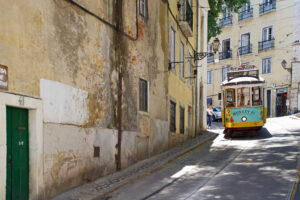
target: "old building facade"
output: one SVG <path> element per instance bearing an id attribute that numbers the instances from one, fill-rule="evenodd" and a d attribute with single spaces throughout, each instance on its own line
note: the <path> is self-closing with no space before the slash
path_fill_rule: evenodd
<path id="1" fill-rule="evenodd" d="M 268 116 L 272 117 L 285 115 L 292 112 L 297 111 L 298 107 L 292 99 L 292 79 L 299 77 L 299 72 L 295 71 L 291 74 L 291 63 L 294 59 L 293 50 L 293 46 L 295 42 L 294 35 L 296 34 L 295 29 L 297 25 L 295 20 L 297 13 L 295 9 L 296 1 L 292 0 L 280 1 L 251 0 L 249 4 L 245 4 L 242 8 L 239 13 L 232 13 L 224 6 L 224 13 L 219 20 L 222 27 L 222 33 L 218 36 L 221 44 L 219 55 L 214 57 L 212 56 L 208 58 L 207 86 L 208 88 L 207 101 L 217 106 L 221 106 L 221 101 L 218 97 L 221 90 L 221 82 L 226 79 L 226 74 L 230 66 L 236 66 L 242 64 L 249 64 L 257 66 L 260 70 L 260 75 L 266 80 L 266 84 L 265 88 L 266 92 L 268 109 Z M 285 60 L 287 64 L 285 69 L 281 63 Z"/>
<path id="2" fill-rule="evenodd" d="M 204 60 L 200 60 L 195 56 L 195 52 L 203 52 L 204 46 L 206 47 L 207 34 L 207 14 L 209 7 L 207 1 L 187 0 L 183 0 L 179 1 L 171 1 L 168 5 L 169 35 L 170 59 L 168 67 L 168 80 L 169 126 L 169 130 L 170 137 L 169 144 L 172 146 L 193 137 L 201 131 L 204 127 L 203 109 L 202 105 L 203 101 L 200 97 L 204 96 L 203 91 L 204 79 L 203 75 L 207 65 Z"/>
<path id="3" fill-rule="evenodd" d="M 206 22 L 208 6 L 207 1 L 189 1 L 194 13 L 192 37 L 184 36 L 176 16 L 180 17 L 177 4 L 162 0 L 153 1 L 141 0 L 132 1 L 126 0 L 110 1 L 104 0 L 92 1 L 52 0 L 44 1 L 30 0 L 25 2 L 17 0 L 12 2 L 1 1 L 0 12 L 0 130 L 0 199 L 14 199 L 14 195 L 22 195 L 31 199 L 48 199 L 68 189 L 114 172 L 141 160 L 166 150 L 171 147 L 198 133 L 205 120 L 200 104 L 205 98 L 201 93 L 205 78 L 202 74 L 206 69 L 206 61 L 195 61 L 194 55 L 197 50 L 205 49 Z M 169 70 L 171 52 L 170 39 L 170 27 L 176 28 L 177 46 L 181 38 L 185 46 L 185 55 L 191 54 L 192 67 L 189 72 L 186 63 L 186 73 L 193 77 L 195 65 L 203 66 L 192 79 L 180 79 L 179 72 Z M 179 105 L 184 106 L 184 140 L 180 139 L 179 129 L 174 132 L 170 130 L 170 102 L 173 98 Z M 179 109 L 176 113 L 176 126 L 179 127 Z M 201 10 L 195 7 L 200 4 L 207 8 Z M 176 45 L 176 59 L 180 58 L 178 49 Z M 12 177 L 22 181 L 16 185 Z M 177 13 L 174 18 L 170 11 Z"/>

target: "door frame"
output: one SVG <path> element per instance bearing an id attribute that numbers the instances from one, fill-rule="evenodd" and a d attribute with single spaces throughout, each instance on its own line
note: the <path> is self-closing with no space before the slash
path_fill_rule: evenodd
<path id="1" fill-rule="evenodd" d="M 8 106 L 26 109 L 28 109 L 29 147 L 29 199 L 43 199 L 43 190 L 44 186 L 43 175 L 44 168 L 43 167 L 43 121 L 42 104 L 42 100 L 38 98 L 26 96 L 19 94 L 15 94 L 3 92 L 0 92 L 0 199 L 6 199 L 6 170 L 7 144 L 6 111 L 6 107 Z"/>

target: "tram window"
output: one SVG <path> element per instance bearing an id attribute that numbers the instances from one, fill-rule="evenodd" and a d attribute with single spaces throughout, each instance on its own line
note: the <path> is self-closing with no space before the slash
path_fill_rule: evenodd
<path id="1" fill-rule="evenodd" d="M 237 105 L 242 107 L 245 106 L 250 106 L 250 88 L 238 88 L 237 91 L 238 102 L 237 102 L 238 104 Z"/>
<path id="2" fill-rule="evenodd" d="M 262 101 L 260 88 L 259 87 L 255 87 L 253 88 L 252 89 L 252 100 L 253 104 L 252 102 L 253 106 L 255 106 L 262 105 Z"/>
<path id="3" fill-rule="evenodd" d="M 226 107 L 235 107 L 235 89 L 227 89 L 226 92 Z"/>

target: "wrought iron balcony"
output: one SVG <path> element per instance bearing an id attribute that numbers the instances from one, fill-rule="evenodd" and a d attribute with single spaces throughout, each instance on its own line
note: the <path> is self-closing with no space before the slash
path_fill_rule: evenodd
<path id="1" fill-rule="evenodd" d="M 254 17 L 253 16 L 253 9 L 251 6 L 250 8 L 239 13 L 239 21 L 245 20 L 246 19 Z"/>
<path id="2" fill-rule="evenodd" d="M 252 44 L 250 44 L 246 46 L 242 46 L 238 48 L 239 54 L 239 55 L 243 55 L 247 54 L 252 53 Z"/>
<path id="3" fill-rule="evenodd" d="M 188 0 L 185 0 L 183 4 L 180 4 L 180 3 L 177 5 L 180 12 L 180 15 L 179 24 L 181 27 L 184 33 L 187 37 L 191 37 L 193 34 L 193 13 L 192 6 L 190 5 Z"/>
<path id="4" fill-rule="evenodd" d="M 273 0 L 273 1 L 260 4 L 259 13 L 261 15 L 267 13 L 276 9 L 276 0 Z"/>
<path id="5" fill-rule="evenodd" d="M 228 25 L 232 25 L 232 15 L 228 15 L 230 16 L 226 16 L 221 19 L 221 26 L 223 27 Z"/>
<path id="6" fill-rule="evenodd" d="M 227 50 L 229 51 L 219 52 L 219 60 L 222 60 L 232 58 L 232 50 Z"/>
<path id="7" fill-rule="evenodd" d="M 274 48 L 275 39 L 273 37 L 272 39 L 259 42 L 258 41 L 259 48 L 258 46 L 258 51 L 261 51 L 270 49 Z"/>
<path id="8" fill-rule="evenodd" d="M 207 58 L 207 63 L 213 63 L 214 61 L 214 53 L 208 53 Z"/>

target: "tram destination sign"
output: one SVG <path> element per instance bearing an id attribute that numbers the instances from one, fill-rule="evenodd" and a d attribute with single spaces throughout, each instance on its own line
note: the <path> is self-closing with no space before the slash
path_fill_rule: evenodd
<path id="1" fill-rule="evenodd" d="M 7 90 L 8 88 L 8 70 L 7 66 L 1 65 L 0 66 L 0 89 L 2 89 Z"/>

